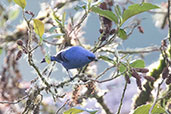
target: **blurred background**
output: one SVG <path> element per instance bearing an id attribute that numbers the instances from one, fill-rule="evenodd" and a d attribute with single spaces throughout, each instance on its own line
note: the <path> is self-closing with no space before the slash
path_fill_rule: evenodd
<path id="1" fill-rule="evenodd" d="M 155 21 L 153 18 L 154 15 L 152 13 L 146 12 L 139 15 L 134 17 L 133 18 L 139 17 L 143 18 L 143 21 L 141 23 L 142 28 L 144 29 L 144 33 L 142 35 L 136 28 L 135 30 L 131 36 L 126 40 L 123 43 L 119 48 L 124 50 L 126 49 L 130 49 L 141 48 L 151 46 L 160 46 L 161 42 L 161 40 L 167 37 L 167 27 L 163 29 L 160 28 L 155 26 Z M 99 31 L 100 25 L 99 20 L 99 16 L 93 13 L 91 13 L 88 18 L 87 23 L 86 21 L 86 26 L 83 27 L 84 33 L 83 35 L 87 44 L 93 45 L 98 38 L 100 34 Z M 53 1 L 49 0 L 39 0 L 33 1 L 35 0 L 30 0 L 27 3 L 26 9 L 30 10 L 30 11 L 34 12 L 35 16 L 37 16 L 40 10 L 41 4 L 44 3 L 50 4 Z M 153 53 L 145 54 L 144 59 L 147 66 L 154 62 L 158 60 L 159 56 L 159 52 L 151 52 Z M 23 20 L 21 10 L 18 6 L 17 8 L 19 8 L 20 12 L 17 17 L 17 18 L 10 22 L 11 27 L 10 28 L 11 32 L 15 30 L 15 27 L 21 23 L 22 23 Z M 23 60 L 20 60 L 21 64 L 26 64 L 22 66 L 22 73 L 23 73 L 25 77 L 24 79 L 29 80 L 33 78 L 26 72 L 31 70 L 30 67 L 28 67 L 25 61 L 25 59 L 21 59 Z M 65 10 L 68 16 L 67 16 L 69 19 L 69 15 L 74 15 L 75 12 L 74 7 L 76 7 L 76 4 L 71 5 L 73 6 L 69 6 L 69 8 Z M 161 5 L 162 2 L 166 2 L 166 0 L 156 0 L 158 1 L 153 0 L 149 0 L 147 1 L 157 5 Z M 0 3 L 8 7 L 8 0 L 1 0 Z M 1 57 L 0 55 L 1 64 L 3 63 L 3 59 L 4 53 L 2 53 Z M 53 56 L 56 52 L 57 51 L 53 48 L 54 49 L 50 50 Z M 43 55 L 36 59 L 39 61 L 41 61 Z M 126 0 L 118 0 L 117 1 L 123 2 Z M 141 1 L 137 0 L 135 2 L 139 3 Z M 127 24 L 128 23 L 132 21 L 133 20 L 128 20 Z M 99 71 L 105 67 L 101 67 L 99 70 Z M 36 52 L 37 56 L 38 55 L 40 54 Z M 80 1 L 80 5 L 82 2 L 83 1 Z M 58 66 L 60 67 L 59 63 Z"/>
<path id="2" fill-rule="evenodd" d="M 154 18 L 155 18 L 153 13 L 148 12 L 137 15 L 126 22 L 129 23 L 134 19 L 138 17 L 142 19 L 141 23 L 141 27 L 144 29 L 144 33 L 140 33 L 138 29 L 135 29 L 131 36 L 121 44 L 118 48 L 118 49 L 123 50 L 141 48 L 154 46 L 159 47 L 161 44 L 161 40 L 167 37 L 167 32 L 168 34 L 167 27 L 166 27 L 162 30 L 161 28 L 156 26 L 156 22 Z M 98 86 L 102 89 L 106 90 L 106 88 L 110 90 L 105 96 L 105 99 L 110 108 L 115 112 L 116 109 L 117 111 L 118 103 L 120 102 L 120 98 L 122 93 L 121 90 L 123 90 L 123 86 L 124 82 L 122 82 L 122 77 L 107 83 L 100 84 L 102 85 Z M 83 36 L 85 39 L 85 43 L 87 44 L 94 45 L 100 35 L 99 30 L 100 26 L 99 21 L 99 16 L 94 13 L 91 13 L 88 18 L 87 22 L 83 28 L 84 33 Z M 23 79 L 24 80 L 28 82 L 34 79 L 35 77 L 35 73 L 33 69 L 28 65 L 27 58 L 28 57 L 24 56 L 19 60 L 19 65 Z M 128 113 L 131 107 L 132 100 L 133 96 L 137 91 L 135 80 L 132 80 L 132 84 L 128 85 L 128 89 L 126 92 L 126 96 L 124 99 L 122 114 L 124 114 Z M 44 5 L 49 4 L 51 5 L 53 3 L 52 0 L 27 0 L 27 5 L 25 9 L 34 12 L 36 18 L 41 8 L 42 3 L 44 3 Z M 9 4 L 7 0 L 1 0 L 0 3 L 7 7 L 13 7 L 13 6 L 21 11 L 17 14 L 17 18 L 9 22 L 10 24 L 10 29 L 8 29 L 12 32 L 14 31 L 16 26 L 22 23 L 23 19 L 22 15 L 21 10 L 19 7 L 14 4 Z M 60 64 L 56 64 L 56 68 L 51 77 L 59 80 L 63 80 L 64 78 L 68 78 L 67 74 L 63 68 Z M 151 53 L 143 55 L 145 61 L 147 67 L 154 62 L 158 60 L 159 56 L 159 52 L 156 51 Z M 35 55 L 34 57 L 36 61 L 36 64 L 43 70 L 46 66 L 48 64 L 40 64 L 40 60 L 41 61 L 43 57 L 42 52 L 41 54 L 39 50 L 34 51 Z M 68 6 L 68 9 L 65 9 L 67 16 L 69 19 L 69 15 L 73 15 L 77 12 L 73 9 L 77 4 L 81 4 L 83 1 L 80 0 L 79 3 L 75 3 L 71 5 Z M 108 64 L 100 60 L 96 63 L 97 65 L 97 73 L 99 73 L 105 69 L 108 65 Z M 156 5 L 161 6 L 161 2 L 166 2 L 166 0 L 148 0 L 148 2 L 150 2 Z M 45 49 L 52 55 L 54 55 L 57 53 L 55 47 L 49 47 L 49 49 Z M 1 65 L 2 67 L 4 59 L 5 53 L 4 50 L 0 56 L 0 67 Z M 94 105 L 92 100 L 90 100 L 88 105 L 86 106 L 90 108 Z M 138 3 L 142 2 L 140 0 L 135 0 L 134 2 Z M 116 1 L 122 2 L 126 1 L 124 0 L 118 0 Z M 110 72 L 105 75 L 106 76 L 110 74 Z M 142 57 L 142 55 L 139 55 L 139 57 Z M 1 32 L 1 27 L 0 30 Z"/>

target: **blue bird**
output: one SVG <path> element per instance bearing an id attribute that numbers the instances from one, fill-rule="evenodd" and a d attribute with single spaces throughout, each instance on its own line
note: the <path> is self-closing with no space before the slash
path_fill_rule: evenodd
<path id="1" fill-rule="evenodd" d="M 93 61 L 97 61 L 97 60 L 94 54 L 88 50 L 87 50 L 84 48 L 80 46 L 73 46 L 65 50 L 60 52 L 55 56 L 50 56 L 51 61 L 56 61 L 62 64 L 67 71 L 69 75 L 68 69 L 69 70 L 70 69 L 78 68 L 81 68 L 87 64 Z M 45 57 L 41 62 L 41 63 L 45 62 Z M 70 78 L 72 77 L 69 74 Z"/>

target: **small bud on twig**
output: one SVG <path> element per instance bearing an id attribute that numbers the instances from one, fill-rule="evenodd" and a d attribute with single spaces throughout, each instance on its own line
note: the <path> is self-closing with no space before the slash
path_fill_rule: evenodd
<path id="1" fill-rule="evenodd" d="M 104 10 L 107 10 L 107 6 L 106 2 L 104 2 L 100 4 L 100 8 Z"/>
<path id="2" fill-rule="evenodd" d="M 155 78 L 151 76 L 144 76 L 145 79 L 149 81 L 154 82 L 155 80 Z"/>
<path id="3" fill-rule="evenodd" d="M 132 68 L 131 73 L 131 75 L 137 79 L 139 79 L 140 81 L 141 78 L 139 74 L 134 70 Z"/>
<path id="4" fill-rule="evenodd" d="M 167 43 L 166 40 L 162 40 L 161 43 L 162 47 L 167 47 Z"/>
<path id="5" fill-rule="evenodd" d="M 145 68 L 136 68 L 134 69 L 138 72 L 145 73 L 149 72 L 149 69 Z"/>
<path id="6" fill-rule="evenodd" d="M 141 81 L 140 79 L 136 79 L 137 86 L 138 86 L 140 90 L 142 90 L 142 86 Z"/>
<path id="7" fill-rule="evenodd" d="M 109 29 L 112 27 L 112 21 L 105 17 L 102 17 L 103 22 L 105 25 L 105 26 L 107 29 L 106 32 L 109 33 Z M 107 28 L 107 27 L 108 27 L 109 28 Z"/>
<path id="8" fill-rule="evenodd" d="M 22 55 L 22 51 L 20 50 L 19 50 L 16 57 L 16 60 L 19 60 L 20 59 Z"/>
<path id="9" fill-rule="evenodd" d="M 105 36 L 104 35 L 101 39 L 101 41 L 105 41 L 107 37 Z"/>
<path id="10" fill-rule="evenodd" d="M 26 48 L 22 48 L 22 50 L 26 55 L 28 52 Z"/>
<path id="11" fill-rule="evenodd" d="M 4 67 L 2 72 L 1 79 L 2 82 L 5 81 L 6 77 L 5 75 L 7 70 L 7 69 L 8 68 Z"/>
<path id="12" fill-rule="evenodd" d="M 34 17 L 34 13 L 30 11 L 27 10 L 24 12 L 32 16 L 33 17 Z"/>
<path id="13" fill-rule="evenodd" d="M 143 34 L 144 32 L 144 28 L 143 30 L 142 26 L 138 26 L 138 28 L 139 32 Z"/>
<path id="14" fill-rule="evenodd" d="M 23 46 L 23 44 L 22 40 L 17 40 L 17 44 L 20 46 Z"/>
<path id="15" fill-rule="evenodd" d="M 125 79 L 128 84 L 130 84 L 131 83 L 130 78 L 126 73 L 125 75 Z"/>
<path id="16" fill-rule="evenodd" d="M 113 29 L 110 31 L 110 35 L 114 34 L 116 31 L 117 30 Z"/>
<path id="17" fill-rule="evenodd" d="M 171 73 L 167 78 L 166 80 L 166 84 L 169 85 L 171 82 Z"/>
<path id="18" fill-rule="evenodd" d="M 102 35 L 103 32 L 103 29 L 99 29 L 99 31 Z"/>

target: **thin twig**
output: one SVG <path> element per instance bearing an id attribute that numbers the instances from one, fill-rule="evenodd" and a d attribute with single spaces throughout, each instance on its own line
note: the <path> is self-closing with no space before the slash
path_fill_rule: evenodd
<path id="1" fill-rule="evenodd" d="M 40 46 L 38 45 L 36 46 L 29 51 L 32 52 Z"/>
<path id="2" fill-rule="evenodd" d="M 94 80 L 98 83 L 102 83 L 110 81 L 118 77 L 113 77 L 111 78 L 100 81 L 98 80 Z"/>
<path id="3" fill-rule="evenodd" d="M 31 83 L 32 84 L 36 82 L 39 78 L 40 77 L 37 77 L 30 81 Z"/>
<path id="4" fill-rule="evenodd" d="M 64 108 L 64 106 L 68 103 L 69 99 L 57 110 L 56 114 L 60 114 L 59 113 L 62 108 Z"/>
<path id="5" fill-rule="evenodd" d="M 75 26 L 74 27 L 68 35 L 69 37 L 72 33 L 72 31 L 73 33 L 75 29 L 79 29 L 81 26 L 81 25 L 87 17 L 89 15 L 87 14 L 89 13 L 85 12 L 82 18 L 81 18 L 79 23 Z"/>
<path id="6" fill-rule="evenodd" d="M 54 46 L 60 45 L 62 43 L 50 42 L 46 40 L 42 40 L 46 43 Z"/>
<path id="7" fill-rule="evenodd" d="M 156 51 L 160 51 L 161 50 L 157 47 L 145 47 L 147 48 L 143 48 L 132 50 L 123 50 L 125 51 L 121 50 L 118 50 L 118 53 L 127 54 L 135 54 L 148 53 Z"/>
<path id="8" fill-rule="evenodd" d="M 127 82 L 125 82 L 125 84 L 124 88 L 120 102 L 119 108 L 118 109 L 117 114 L 120 114 L 122 105 L 123 103 L 123 101 L 125 94 L 127 86 Z"/>
<path id="9" fill-rule="evenodd" d="M 158 100 L 160 89 L 160 87 L 164 81 L 164 78 L 161 82 L 161 83 L 158 84 L 157 93 L 154 101 L 152 106 L 149 111 L 149 114 L 152 114 L 152 111 Z"/>
<path id="10" fill-rule="evenodd" d="M 28 30 L 28 38 L 29 36 L 28 41 L 27 47 L 28 53 L 28 61 L 29 65 L 33 67 L 42 81 L 47 87 L 49 85 L 47 81 L 45 79 L 40 72 L 40 71 L 36 65 L 35 64 L 32 57 L 32 51 L 33 49 L 34 51 L 34 47 L 32 50 L 31 42 L 32 44 L 32 36 L 33 30 L 30 24 L 30 21 L 32 20 L 27 20 L 26 16 L 25 18 L 24 10 L 22 11 L 23 13 L 23 17 L 27 24 Z"/>
<path id="11" fill-rule="evenodd" d="M 125 54 L 137 54 L 148 53 L 156 51 L 160 51 L 160 48 L 156 46 L 148 46 L 150 47 L 140 48 L 135 49 L 123 50 L 118 50 L 118 53 Z M 107 50 L 105 50 L 101 49 L 100 51 L 106 52 L 115 53 L 115 51 Z"/>
<path id="12" fill-rule="evenodd" d="M 107 71 L 115 67 L 116 66 L 111 66 L 107 68 L 103 71 L 103 72 L 96 77 L 96 80 L 106 73 Z"/>
<path id="13" fill-rule="evenodd" d="M 56 62 L 53 62 L 52 66 L 47 77 L 49 78 L 53 71 L 53 69 L 56 64 Z"/>
<path id="14" fill-rule="evenodd" d="M 93 54 L 94 53 L 99 49 L 103 47 L 108 44 L 111 44 L 115 39 L 117 35 L 118 34 L 115 34 L 111 37 L 111 38 L 104 43 L 101 41 L 99 41 L 99 44 L 98 42 L 92 50 Z M 118 29 L 117 28 L 116 33 L 117 33 Z"/>
<path id="15" fill-rule="evenodd" d="M 20 102 L 28 97 L 28 95 L 25 96 L 21 98 L 16 101 L 12 102 L 8 101 L 0 101 L 0 104 L 16 104 Z"/>
<path id="16" fill-rule="evenodd" d="M 113 78 L 106 79 L 101 81 L 97 80 L 92 80 L 95 81 L 98 83 L 102 83 L 113 80 L 114 79 L 115 79 L 124 74 L 128 71 L 126 69 L 126 71 L 119 74 L 117 73 L 115 76 L 115 72 L 112 77 Z"/>
<path id="17" fill-rule="evenodd" d="M 96 98 L 97 102 L 101 105 L 103 109 L 106 113 L 107 114 L 113 114 L 108 107 L 104 101 L 104 97 L 102 96 L 98 96 L 96 90 L 93 94 L 93 97 Z"/>

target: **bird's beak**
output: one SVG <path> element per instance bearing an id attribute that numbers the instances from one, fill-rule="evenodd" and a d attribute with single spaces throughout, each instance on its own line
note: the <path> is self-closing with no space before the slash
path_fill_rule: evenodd
<path id="1" fill-rule="evenodd" d="M 95 57 L 94 61 L 98 61 L 97 57 L 96 59 Z"/>

